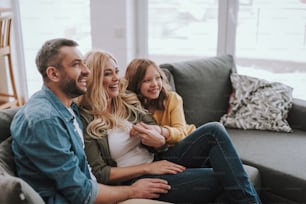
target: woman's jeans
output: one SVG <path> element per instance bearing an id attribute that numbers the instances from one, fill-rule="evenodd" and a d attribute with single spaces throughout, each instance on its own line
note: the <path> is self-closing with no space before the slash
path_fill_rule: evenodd
<path id="1" fill-rule="evenodd" d="M 210 122 L 198 128 L 191 134 L 171 148 L 167 151 L 157 155 L 156 160 L 167 160 L 187 167 L 184 172 L 173 175 L 148 175 L 143 177 L 156 177 L 166 179 L 172 188 L 167 194 L 162 194 L 158 200 L 161 200 L 176 203 L 209 203 L 215 200 L 219 195 L 223 194 L 225 199 L 225 203 L 242 204 L 256 203 L 260 204 L 261 202 L 242 165 L 242 163 L 234 147 L 228 134 L 223 125 L 217 122 Z"/>

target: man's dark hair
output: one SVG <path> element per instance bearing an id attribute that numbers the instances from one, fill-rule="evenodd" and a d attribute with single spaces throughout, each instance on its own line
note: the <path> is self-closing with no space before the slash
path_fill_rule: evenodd
<path id="1" fill-rule="evenodd" d="M 50 66 L 61 67 L 61 63 L 62 59 L 61 53 L 58 51 L 64 46 L 74 47 L 78 46 L 78 43 L 72 40 L 63 38 L 58 38 L 46 41 L 38 52 L 36 56 L 36 65 L 44 80 L 45 79 L 47 78 L 46 70 L 48 66 Z"/>

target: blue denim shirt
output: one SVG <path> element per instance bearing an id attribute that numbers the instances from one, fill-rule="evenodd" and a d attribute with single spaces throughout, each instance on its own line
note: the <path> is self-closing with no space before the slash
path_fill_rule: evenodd
<path id="1" fill-rule="evenodd" d="M 93 203 L 97 196 L 98 186 L 96 182 L 91 179 L 87 161 L 80 136 L 78 134 L 73 124 L 73 116 L 63 104 L 53 93 L 49 88 L 43 86 L 41 90 L 34 94 L 31 98 L 15 116 L 11 125 L 11 132 L 13 140 L 12 144 L 12 148 L 15 158 L 18 176 L 30 184 L 44 199 L 48 203 Z M 72 108 L 77 116 L 79 116 L 76 105 L 72 103 Z M 77 118 L 80 128 L 82 125 L 79 118 Z"/>

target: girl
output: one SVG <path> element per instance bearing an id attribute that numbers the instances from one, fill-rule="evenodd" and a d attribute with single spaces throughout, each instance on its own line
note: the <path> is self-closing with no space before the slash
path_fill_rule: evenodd
<path id="1" fill-rule="evenodd" d="M 135 59 L 131 61 L 126 70 L 125 77 L 129 84 L 127 89 L 136 93 L 143 106 L 150 112 L 160 127 L 160 134 L 164 136 L 169 146 L 169 151 L 159 153 L 157 159 L 164 159 L 191 168 L 211 167 L 214 172 L 223 175 L 220 181 L 224 188 L 225 192 L 225 198 L 233 203 L 261 203 L 257 194 L 245 171 L 227 132 L 221 123 L 215 122 L 208 123 L 196 129 L 194 125 L 190 125 L 185 122 L 182 98 L 176 93 L 170 90 L 166 77 L 162 70 L 152 60 L 146 59 Z M 156 127 L 151 125 L 134 125 L 132 130 L 135 134 L 143 135 L 147 129 L 156 129 Z M 146 143 L 149 147 L 151 143 Z"/>

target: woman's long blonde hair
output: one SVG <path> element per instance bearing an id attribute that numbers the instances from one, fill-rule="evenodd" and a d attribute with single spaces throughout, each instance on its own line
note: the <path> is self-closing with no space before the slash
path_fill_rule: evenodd
<path id="1" fill-rule="evenodd" d="M 109 97 L 103 85 L 104 70 L 105 68 L 106 62 L 110 59 L 117 63 L 116 59 L 109 53 L 104 51 L 97 50 L 93 50 L 86 54 L 85 59 L 85 63 L 91 71 L 88 81 L 87 92 L 80 98 L 78 102 L 80 108 L 81 114 L 83 110 L 84 112 L 92 117 L 89 122 L 87 120 L 88 125 L 85 130 L 91 137 L 98 138 L 106 135 L 106 131 L 115 127 L 124 127 L 124 124 L 126 124 L 127 119 L 133 119 L 132 124 L 138 120 L 137 116 L 139 112 L 146 113 L 137 97 L 134 93 L 126 91 L 127 83 L 125 79 L 120 79 L 120 86 L 119 95 L 115 98 L 113 98 L 111 103 L 112 107 L 112 113 L 107 112 L 107 102 Z"/>

